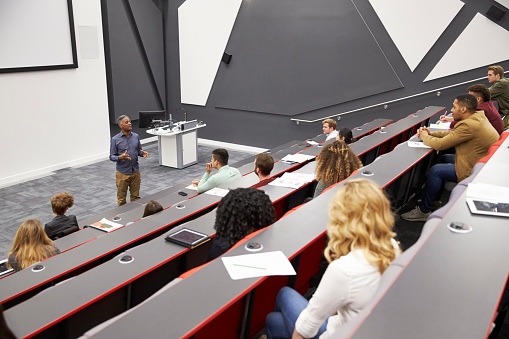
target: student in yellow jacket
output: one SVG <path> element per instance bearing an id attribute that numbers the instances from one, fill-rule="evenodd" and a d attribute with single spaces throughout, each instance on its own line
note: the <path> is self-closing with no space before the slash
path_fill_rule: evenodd
<path id="1" fill-rule="evenodd" d="M 427 145 L 436 150 L 444 150 L 455 147 L 455 154 L 446 154 L 441 157 L 438 163 L 429 170 L 425 192 L 422 201 L 415 209 L 401 215 L 403 219 L 411 221 L 425 221 L 431 212 L 431 204 L 440 191 L 443 180 L 458 182 L 468 177 L 477 161 L 486 155 L 489 147 L 499 139 L 499 135 L 481 110 L 476 112 L 477 100 L 472 94 L 459 95 L 454 101 L 451 111 L 456 123 L 452 131 L 443 131 L 431 132 L 425 127 L 420 128 L 417 133 L 418 137 Z"/>

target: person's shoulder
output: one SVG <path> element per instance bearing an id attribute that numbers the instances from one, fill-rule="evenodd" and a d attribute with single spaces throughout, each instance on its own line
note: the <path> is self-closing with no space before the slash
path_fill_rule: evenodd
<path id="1" fill-rule="evenodd" d="M 231 174 L 232 173 L 240 175 L 240 171 L 236 168 L 235 167 L 231 167 L 227 165 L 225 165 L 229 167 L 228 168 L 228 172 L 229 170 Z"/>
<path id="2" fill-rule="evenodd" d="M 122 137 L 123 133 L 121 132 L 120 132 L 116 134 L 110 139 L 113 140 L 120 139 Z"/>

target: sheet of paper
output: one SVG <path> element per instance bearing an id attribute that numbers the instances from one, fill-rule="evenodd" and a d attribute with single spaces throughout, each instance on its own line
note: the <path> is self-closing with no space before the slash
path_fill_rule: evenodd
<path id="1" fill-rule="evenodd" d="M 197 186 L 195 186 L 192 184 L 190 185 L 185 187 L 186 189 L 197 190 Z"/>
<path id="2" fill-rule="evenodd" d="M 488 201 L 492 201 L 504 203 L 509 203 L 509 187 L 506 187 L 488 184 L 478 183 L 469 183 L 466 194 L 467 198 L 474 198 Z"/>
<path id="3" fill-rule="evenodd" d="M 296 273 L 288 258 L 280 251 L 251 254 L 229 257 L 221 257 L 222 261 L 230 276 L 234 280 L 265 276 L 282 275 L 296 275 Z"/>
<path id="4" fill-rule="evenodd" d="M 430 124 L 429 128 L 432 129 L 450 130 L 450 126 L 451 122 L 447 122 L 443 123 L 439 121 L 435 124 Z"/>
<path id="5" fill-rule="evenodd" d="M 229 191 L 230 190 L 218 188 L 216 187 L 217 188 L 213 188 L 203 193 L 205 193 L 206 194 L 223 197 L 226 196 Z"/>
<path id="6" fill-rule="evenodd" d="M 307 143 L 314 146 L 314 145 L 318 145 L 320 143 L 310 140 L 306 140 Z"/>
<path id="7" fill-rule="evenodd" d="M 422 142 L 418 141 L 408 141 L 408 146 L 414 148 L 425 148 L 430 149 L 432 148 L 426 145 Z"/>
<path id="8" fill-rule="evenodd" d="M 285 162 L 290 162 L 301 163 L 315 158 L 315 156 L 300 154 L 288 154 L 290 155 L 286 155 L 283 159 L 280 159 Z"/>
<path id="9" fill-rule="evenodd" d="M 315 174 L 297 173 L 291 173 L 285 172 L 283 176 L 272 181 L 269 185 L 292 188 L 296 189 L 300 187 L 309 182 L 313 181 L 315 178 Z"/>
<path id="10" fill-rule="evenodd" d="M 116 223 L 105 218 L 102 218 L 101 221 L 91 224 L 90 226 L 104 231 L 109 232 L 124 226 L 123 224 Z"/>

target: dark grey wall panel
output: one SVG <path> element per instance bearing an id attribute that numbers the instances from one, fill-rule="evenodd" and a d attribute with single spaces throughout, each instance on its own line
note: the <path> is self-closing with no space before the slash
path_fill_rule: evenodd
<path id="1" fill-rule="evenodd" d="M 438 79 L 427 83 L 422 82 L 434 66 L 477 12 L 485 13 L 495 1 L 489 0 L 464 0 L 465 6 L 412 74 L 367 0 L 355 0 L 356 5 L 402 81 L 405 87 L 294 116 L 311 120 L 403 97 L 472 79 L 485 76 L 488 71 L 484 67 L 442 79 Z M 207 128 L 200 129 L 199 136 L 203 138 L 260 147 L 271 147 L 296 139 L 303 139 L 315 136 L 321 132 L 321 123 L 303 124 L 298 126 L 287 116 L 251 112 L 215 107 L 218 99 L 223 93 L 215 85 L 211 92 L 207 107 L 184 105 L 190 118 L 202 120 L 207 123 Z M 386 110 L 379 106 L 343 116 L 339 123 L 340 127 L 354 127 L 377 118 L 386 118 L 397 120 L 426 106 L 447 106 L 449 111 L 454 97 L 465 92 L 469 84 L 441 91 L 441 97 L 433 93 L 392 104 Z M 184 0 L 167 0 L 165 38 L 168 81 L 167 96 L 169 111 L 181 106 L 180 97 L 177 10 Z M 479 42 L 468 48 L 473 54 L 478 50 L 485 50 L 491 43 L 488 37 L 486 42 Z M 356 38 L 356 32 L 325 32 L 329 39 L 333 40 L 347 33 Z M 220 65 L 219 77 L 227 72 L 226 68 L 232 66 L 235 61 L 235 51 L 226 50 L 233 53 L 232 65 Z M 498 24 L 509 30 L 509 16 L 506 15 Z M 366 80 L 378 81 L 379 75 L 374 71 Z M 257 47 L 247 43 L 243 48 L 250 50 Z M 509 60 L 499 64 L 509 70 Z M 248 8 L 245 1 L 240 8 L 242 12 Z M 174 118 L 184 118 L 178 112 Z M 359 40 L 353 43 L 362 45 L 363 41 Z M 234 35 L 237 28 L 237 24 L 232 31 Z M 257 96 L 256 92 L 250 94 Z"/>
<path id="2" fill-rule="evenodd" d="M 306 0 L 261 0 L 243 2 L 227 47 L 227 52 L 233 55 L 232 62 L 219 70 L 224 74 L 217 79 L 215 85 L 220 88 L 216 106 L 226 108 L 289 115 L 306 112 L 402 87 L 402 85 L 351 1 L 323 0 L 310 1 Z M 376 73 L 376 79 L 371 77 Z"/>
<path id="3" fill-rule="evenodd" d="M 164 41 L 163 14 L 159 8 L 151 1 L 143 0 L 129 0 L 134 17 L 141 39 L 142 46 L 147 57 L 150 68 L 146 72 L 151 72 L 159 95 L 163 104 L 166 100 L 165 74 L 164 55 Z"/>
<path id="4" fill-rule="evenodd" d="M 140 48 L 141 44 L 138 38 L 134 19 L 130 4 L 126 1 L 112 0 L 103 0 L 103 6 L 106 10 L 107 22 L 107 29 L 105 33 L 106 64 L 108 73 L 108 82 L 110 110 L 110 121 L 115 122 L 117 117 L 123 114 L 127 114 L 133 119 L 137 119 L 139 110 L 157 110 L 162 108 L 156 93 L 157 89 L 152 80 L 144 56 Z M 145 17 L 143 21 L 153 21 L 154 17 Z M 153 38 L 161 44 L 161 35 Z M 151 0 L 145 0 L 149 5 L 154 6 Z"/>

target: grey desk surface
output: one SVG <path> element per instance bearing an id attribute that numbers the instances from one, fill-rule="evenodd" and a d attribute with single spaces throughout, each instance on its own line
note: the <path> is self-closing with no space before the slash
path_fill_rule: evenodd
<path id="1" fill-rule="evenodd" d="M 430 106 L 425 108 L 398 121 L 386 127 L 382 130 L 377 131 L 370 135 L 363 138 L 357 142 L 350 145 L 350 148 L 358 155 L 362 154 L 380 145 L 394 137 L 433 116 L 445 110 L 445 107 Z"/>
<path id="2" fill-rule="evenodd" d="M 389 119 L 376 119 L 366 123 L 358 127 L 353 128 L 352 131 L 353 138 L 357 139 L 358 138 L 367 134 L 393 121 Z M 314 137 L 307 140 L 320 143 L 325 141 L 326 137 L 324 134 L 320 134 Z"/>
<path id="3" fill-rule="evenodd" d="M 94 338 L 108 338 L 114 336 L 129 338 L 135 338 L 145 333 L 149 333 L 155 337 L 180 337 L 187 335 L 201 323 L 214 316 L 217 311 L 238 297 L 244 295 L 257 285 L 258 279 L 231 280 L 220 260 L 215 260 L 180 283 L 166 291 L 156 298 L 149 301 L 94 336 Z M 264 245 L 263 251 L 269 251 L 282 250 L 286 256 L 290 258 L 297 254 L 308 242 L 324 233 L 328 219 L 327 213 L 329 202 L 337 191 L 333 189 L 324 193 L 299 209 L 280 220 L 252 240 Z M 383 187 L 395 179 L 388 173 L 393 172 L 397 176 L 412 167 L 420 159 L 428 154 L 431 150 L 406 147 L 402 147 L 398 153 L 392 152 L 362 170 L 371 170 L 374 174 L 369 178 Z M 248 253 L 242 245 L 228 253 L 229 257 Z M 207 300 L 207 303 L 193 303 L 187 296 L 193 293 L 193 300 Z M 360 172 L 350 178 L 365 177 Z M 185 308 L 172 307 L 179 304 L 186 304 Z M 311 163 L 305 166 L 308 170 L 313 168 Z"/>
<path id="4" fill-rule="evenodd" d="M 134 257 L 134 261 L 129 264 L 122 264 L 117 260 L 124 254 L 119 254 L 115 258 L 57 286 L 43 292 L 27 301 L 9 309 L 7 316 L 10 328 L 20 337 L 26 336 L 62 318 L 75 312 L 75 310 L 96 301 L 150 271 L 154 268 L 188 251 L 187 248 L 164 241 L 166 234 L 144 244 L 140 245 L 125 252 Z M 215 210 L 212 212 L 175 228 L 170 233 L 184 227 L 208 234 L 214 234 L 213 226 L 215 215 Z M 270 186 L 266 191 L 272 201 L 276 201 L 289 194 L 294 190 L 289 188 Z M 51 310 L 47 310 L 47 304 L 63 298 L 67 301 L 60 307 Z M 166 210 L 153 216 L 152 221 L 158 223 L 167 219 Z M 28 324 L 25 320 L 33 315 L 34 319 Z M 218 200 L 221 198 L 208 195 Z M 129 226 L 135 226 L 137 223 Z"/>
<path id="5" fill-rule="evenodd" d="M 384 128 L 383 130 L 379 130 L 365 137 L 354 143 L 349 145 L 352 150 L 358 156 L 362 155 L 370 150 L 379 146 L 385 142 L 431 117 L 442 112 L 445 108 L 443 107 L 431 106 L 423 109 L 400 120 Z M 333 140 L 330 140 L 317 147 L 310 148 L 302 151 L 301 154 L 312 155 L 318 155 L 322 147 L 328 143 L 333 142 Z"/>
<path id="6" fill-rule="evenodd" d="M 392 120 L 388 119 L 376 119 L 372 121 L 371 121 L 353 129 L 352 132 L 354 138 L 356 139 L 374 131 L 375 130 L 392 122 Z"/>
<path id="7" fill-rule="evenodd" d="M 121 249 L 136 241 L 172 224 L 179 222 L 189 216 L 217 204 L 221 198 L 211 195 L 203 194 L 184 200 L 177 193 L 168 191 L 167 199 L 172 199 L 172 206 L 159 213 L 117 230 L 111 233 L 107 233 L 87 228 L 62 239 L 57 246 L 73 250 L 48 259 L 44 262 L 45 266 L 53 266 L 52 270 L 44 269 L 49 273 L 43 275 L 34 273 L 29 270 L 24 270 L 22 274 L 18 273 L 0 280 L 0 300 L 4 302 L 32 289 L 56 278 L 108 254 Z M 139 219 L 142 214 L 141 207 L 137 207 L 133 210 L 118 214 L 123 222 Z M 247 178 L 239 178 L 240 182 L 237 185 L 236 181 L 220 186 L 220 188 L 234 188 L 239 184 L 244 187 L 253 181 L 252 175 Z M 301 165 L 289 165 L 280 163 L 276 167 L 276 171 L 284 171 Z M 274 194 L 290 194 L 285 188 L 274 188 Z M 288 150 L 284 150 L 278 153 L 285 154 L 298 150 L 294 144 Z M 143 227 L 138 227 L 139 223 L 149 226 Z M 1 286 L 10 286 L 5 289 Z M 253 167 L 247 163 L 245 166 Z"/>
<path id="8" fill-rule="evenodd" d="M 371 338 L 375 337 L 398 338 L 404 333 L 411 333 L 411 338 L 484 338 L 488 332 L 502 292 L 505 285 L 509 268 L 509 247 L 506 242 L 509 237 L 508 218 L 471 214 L 465 202 L 465 191 L 445 216 L 441 223 L 362 324 L 355 334 L 353 338 Z M 475 178 L 474 182 L 490 183 L 509 187 L 509 179 L 504 171 L 509 163 L 509 140 L 506 140 L 495 154 Z M 474 230 L 467 234 L 451 233 L 446 225 L 452 221 L 460 221 L 471 226 Z M 398 319 L 398 326 L 388 326 L 394 319 Z"/>
<path id="9" fill-rule="evenodd" d="M 104 212 L 90 217 L 80 221 L 80 226 L 89 225 L 101 220 L 103 218 L 114 221 L 113 218 L 120 217 L 115 222 L 125 224 L 139 220 L 143 215 L 145 204 L 151 200 L 156 200 L 165 208 L 179 203 L 185 200 L 195 197 L 197 194 L 196 190 L 187 189 L 188 184 L 179 184 L 131 203 Z M 105 234 L 104 232 L 93 228 L 87 228 L 55 241 L 58 248 L 62 251 L 66 251 Z M 254 167 L 253 163 L 249 162 L 238 167 L 239 171 L 245 176 L 232 182 L 228 188 L 244 187 L 248 187 L 253 185 L 258 182 L 256 175 L 252 174 Z M 274 148 L 274 152 L 277 152 L 278 158 L 282 158 L 286 155 L 300 151 L 304 147 L 297 141 L 291 141 L 286 149 L 280 149 L 281 147 Z M 279 175 L 285 171 L 290 170 L 294 167 L 277 161 L 272 172 L 273 175 Z M 185 197 L 178 193 L 183 192 L 187 194 Z M 305 147 L 310 147 L 306 143 Z"/>

